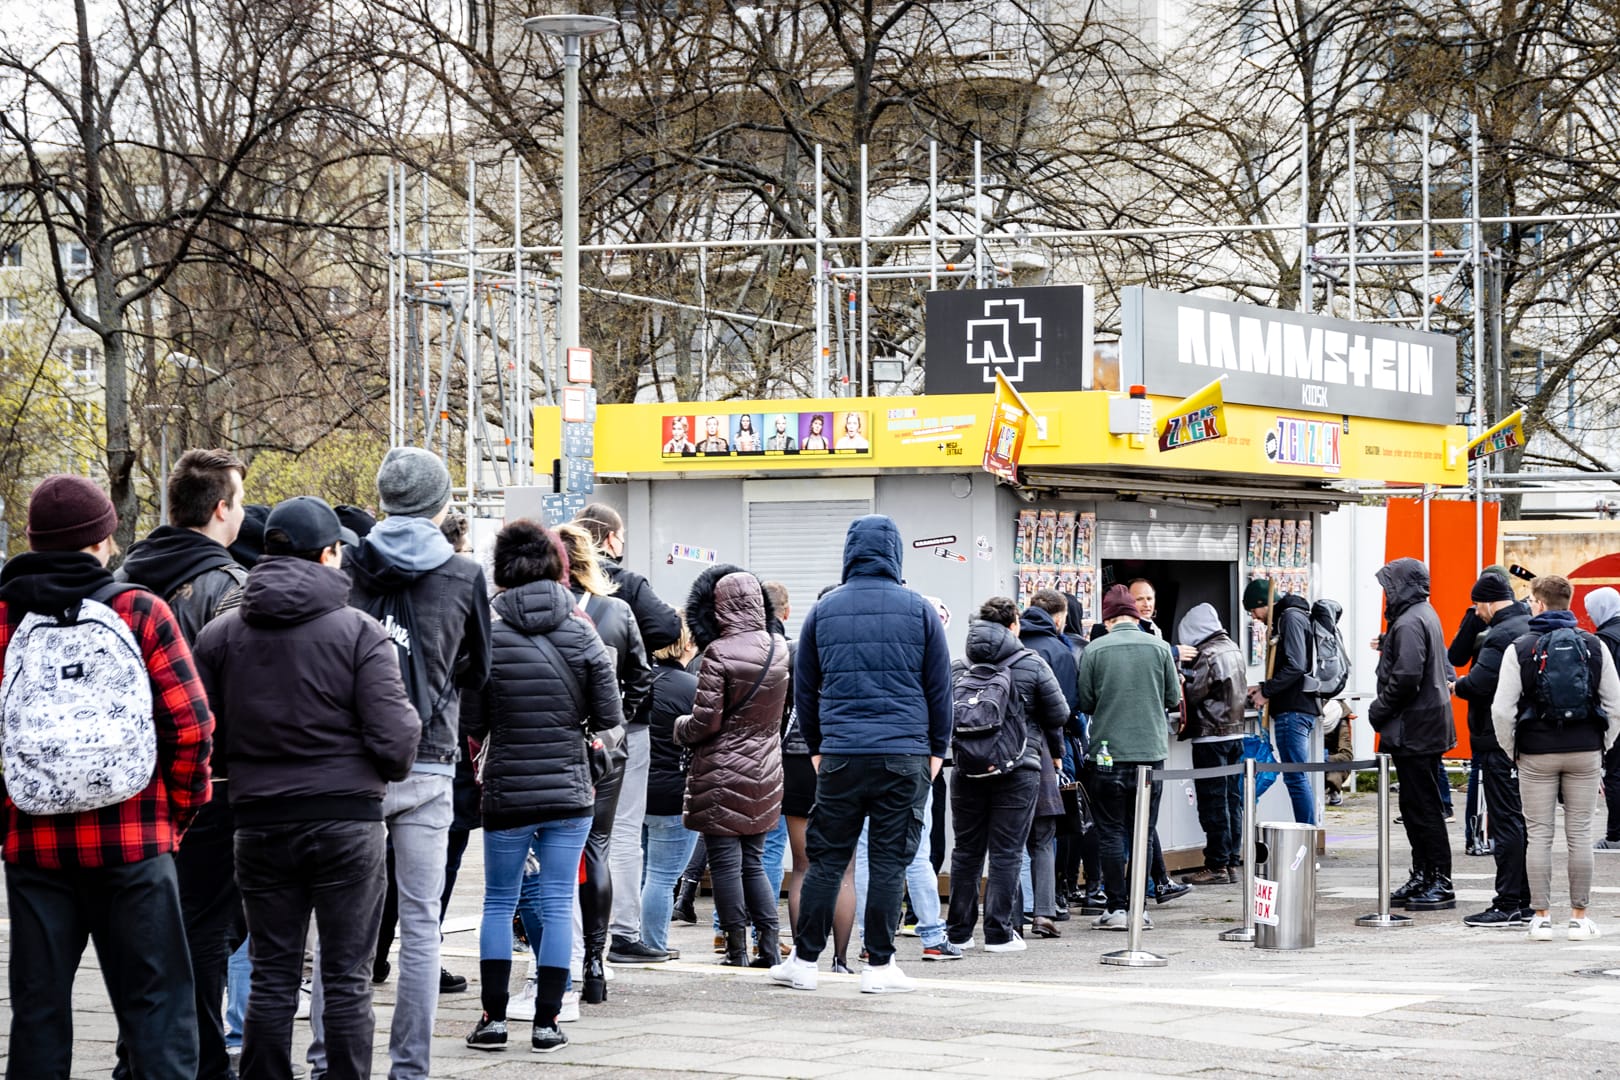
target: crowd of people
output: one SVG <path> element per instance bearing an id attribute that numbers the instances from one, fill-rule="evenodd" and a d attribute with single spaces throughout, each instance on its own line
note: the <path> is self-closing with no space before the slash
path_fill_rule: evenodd
<path id="1" fill-rule="evenodd" d="M 1125 930 L 1138 765 L 1163 766 L 1172 736 L 1189 742 L 1195 767 L 1235 766 L 1248 750 L 1250 706 L 1263 710 L 1282 761 L 1307 760 L 1317 724 L 1334 725 L 1333 754 L 1348 761 L 1350 714 L 1324 652 L 1340 610 L 1250 582 L 1241 606 L 1269 629 L 1267 678 L 1250 688 L 1244 656 L 1212 604 L 1191 606 L 1166 642 L 1151 581 L 1111 585 L 1087 634 L 1077 599 L 1043 588 L 1023 610 L 1005 596 L 984 600 L 954 661 L 938 608 L 903 582 L 901 531 L 881 514 L 857 518 L 846 532 L 842 577 L 811 602 L 792 641 L 788 589 L 730 564 L 706 568 L 677 610 L 624 564 L 625 522 L 607 505 L 588 504 L 571 523 L 507 522 L 483 562 L 470 555 L 467 521 L 451 513 L 451 477 L 433 453 L 397 447 L 380 462 L 376 502 L 385 517 L 303 495 L 269 507 L 244 505 L 245 465 L 228 451 L 188 450 L 168 477 L 169 520 L 114 562 L 116 514 L 104 491 L 80 476 L 48 477 L 29 501 L 27 551 L 0 570 L 0 654 L 4 655 L 5 874 L 11 927 L 11 1078 L 66 1078 L 72 1061 L 72 984 L 86 941 L 94 941 L 120 1028 L 118 1075 L 169 1080 L 294 1077 L 292 1026 L 307 992 L 315 1077 L 369 1077 L 373 1063 L 373 984 L 396 980 L 388 1050 L 394 1080 L 428 1077 L 438 997 L 469 986 L 440 963 L 441 926 L 471 834 L 481 831 L 483 873 L 475 1050 L 506 1049 L 512 1022 L 526 1022 L 533 1052 L 566 1046 L 563 1025 L 606 998 L 612 965 L 666 962 L 671 921 L 693 922 L 705 872 L 714 896 L 715 951 L 726 965 L 759 968 L 780 985 L 813 992 L 823 965 L 851 974 L 857 927 L 862 993 L 914 990 L 895 958 L 898 928 L 913 924 L 926 962 L 1027 949 L 1025 936 L 1059 937 L 1077 909 L 1098 930 Z M 1463 921 L 1549 939 L 1554 808 L 1563 801 L 1573 940 L 1598 936 L 1587 913 L 1594 851 L 1620 849 L 1620 835 L 1591 840 L 1595 804 L 1620 724 L 1620 592 L 1601 588 L 1586 599 L 1599 633 L 1577 629 L 1566 578 L 1537 577 L 1528 604 L 1515 599 L 1506 571 L 1487 569 L 1448 648 L 1422 563 L 1400 558 L 1379 571 L 1387 620 L 1368 719 L 1397 768 L 1412 873 L 1390 902 L 1417 911 L 1455 907 L 1441 756 L 1455 744 L 1450 693 L 1465 699 L 1497 871 L 1493 906 Z M 1156 837 L 1161 784 L 1151 790 L 1146 858 L 1153 903 L 1240 880 L 1243 803 L 1236 775 L 1196 781 L 1205 865 L 1173 881 Z M 1311 786 L 1295 773 L 1284 780 L 1298 821 L 1319 819 Z M 947 807 L 953 833 L 948 904 L 939 895 Z"/>

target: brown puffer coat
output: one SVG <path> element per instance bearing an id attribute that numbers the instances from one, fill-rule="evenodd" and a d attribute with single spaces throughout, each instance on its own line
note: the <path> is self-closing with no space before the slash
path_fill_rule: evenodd
<path id="1" fill-rule="evenodd" d="M 748 573 L 732 573 L 721 579 L 714 588 L 714 616 L 723 633 L 704 650 L 693 714 L 676 720 L 675 741 L 694 750 L 688 773 L 683 816 L 687 828 L 710 835 L 737 836 L 757 835 L 773 828 L 779 818 L 784 784 L 780 750 L 780 727 L 789 681 L 787 641 L 766 631 L 765 604 L 757 578 Z M 739 708 L 767 665 L 768 670 L 753 697 Z"/>

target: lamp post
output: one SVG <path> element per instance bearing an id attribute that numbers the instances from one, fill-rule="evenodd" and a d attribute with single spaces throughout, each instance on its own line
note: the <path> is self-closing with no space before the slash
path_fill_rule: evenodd
<path id="1" fill-rule="evenodd" d="M 579 14 L 553 14 L 529 17 L 522 21 L 525 30 L 562 39 L 564 51 L 564 113 L 562 203 L 561 337 L 563 348 L 579 345 L 579 90 L 578 86 L 582 40 L 617 28 L 620 21 L 606 16 Z"/>

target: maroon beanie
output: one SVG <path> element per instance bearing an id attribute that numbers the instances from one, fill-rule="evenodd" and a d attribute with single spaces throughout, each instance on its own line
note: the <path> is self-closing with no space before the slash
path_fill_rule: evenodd
<path id="1" fill-rule="evenodd" d="M 1139 619 L 1139 610 L 1127 586 L 1115 584 L 1104 594 L 1101 611 L 1102 619 L 1105 623 L 1116 618 L 1127 616 Z"/>
<path id="2" fill-rule="evenodd" d="M 108 496 L 92 480 L 72 475 L 52 475 L 40 482 L 31 495 L 28 513 L 27 533 L 31 548 L 36 551 L 76 551 L 92 546 L 112 535 L 117 525 L 116 511 Z"/>

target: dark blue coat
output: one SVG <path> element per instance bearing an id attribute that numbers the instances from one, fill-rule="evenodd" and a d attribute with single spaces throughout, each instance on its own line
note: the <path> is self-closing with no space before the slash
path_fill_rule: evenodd
<path id="1" fill-rule="evenodd" d="M 1067 718 L 1075 722 L 1074 730 L 1078 733 L 1078 669 L 1075 652 L 1067 638 L 1058 631 L 1051 615 L 1039 607 L 1031 606 L 1020 615 L 1020 643 L 1044 659 L 1057 681 L 1068 706 Z"/>
<path id="2" fill-rule="evenodd" d="M 803 624 L 795 660 L 795 703 L 799 727 L 812 754 L 867 756 L 894 754 L 947 756 L 952 726 L 950 655 L 941 620 L 929 602 L 901 583 L 902 541 L 894 521 L 883 515 L 868 515 L 854 520 L 846 536 L 843 584 L 818 601 Z"/>

